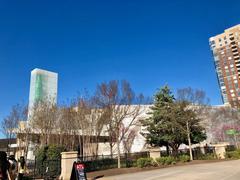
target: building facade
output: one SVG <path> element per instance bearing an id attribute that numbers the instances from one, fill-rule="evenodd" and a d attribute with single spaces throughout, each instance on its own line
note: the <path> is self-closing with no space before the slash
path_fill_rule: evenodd
<path id="1" fill-rule="evenodd" d="M 29 96 L 28 115 L 28 121 L 29 123 L 34 112 L 34 107 L 36 103 L 40 102 L 44 102 L 56 104 L 57 103 L 57 99 L 58 79 L 58 75 L 57 73 L 44 70 L 36 68 L 37 69 L 35 69 L 31 71 L 30 90 Z M 37 145 L 33 142 L 29 142 L 28 146 L 27 159 L 33 160 L 35 157 L 34 155 L 35 145 Z M 28 126 L 28 123 L 25 125 Z"/>
<path id="2" fill-rule="evenodd" d="M 32 70 L 31 73 L 30 91 L 29 98 L 29 110 L 30 114 L 32 109 L 34 105 L 34 104 L 40 101 L 48 101 L 52 103 L 56 104 L 57 100 L 57 95 L 58 79 L 58 75 L 57 73 L 35 68 L 37 69 Z"/>
<path id="3" fill-rule="evenodd" d="M 236 107 L 240 105 L 240 54 L 239 56 L 240 50 L 240 25 L 237 25 L 225 30 L 224 33 L 215 36 L 210 38 L 209 41 L 210 47 L 212 51 L 213 54 L 215 67 L 216 71 L 221 92 L 223 103 L 227 105 L 231 105 L 232 107 Z"/>

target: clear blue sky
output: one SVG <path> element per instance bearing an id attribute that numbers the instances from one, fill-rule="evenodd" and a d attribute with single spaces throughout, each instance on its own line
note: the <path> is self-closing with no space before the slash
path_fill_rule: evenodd
<path id="1" fill-rule="evenodd" d="M 208 43 L 209 37 L 223 32 L 224 29 L 240 23 L 240 1 L 227 1 L 213 0 L 209 1 L 175 0 L 168 1 L 134 0 L 115 0 L 59 1 L 33 1 L 1 0 L 0 5 L 0 120 L 9 113 L 11 106 L 22 101 L 28 102 L 30 75 L 30 71 L 36 67 L 54 71 L 59 73 L 59 92 L 58 97 L 60 102 L 73 97 L 87 87 L 91 92 L 98 83 L 112 79 L 126 79 L 131 83 L 136 92 L 141 92 L 147 95 L 152 95 L 160 87 L 167 83 L 174 89 L 190 86 L 205 90 L 210 99 L 212 104 L 222 104 L 212 58 Z"/>

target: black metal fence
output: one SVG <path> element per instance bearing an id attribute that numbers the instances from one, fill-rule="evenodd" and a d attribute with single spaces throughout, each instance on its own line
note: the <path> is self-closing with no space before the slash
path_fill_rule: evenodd
<path id="1" fill-rule="evenodd" d="M 235 151 L 237 148 L 233 145 L 227 145 L 226 150 L 226 152 Z"/>
<path id="2" fill-rule="evenodd" d="M 56 177 L 60 175 L 61 171 L 61 160 L 59 159 L 53 159 L 49 160 L 46 160 L 42 162 L 37 160 L 29 161 L 27 163 L 28 178 L 31 179 L 41 178 L 48 179 L 56 179 Z"/>
<path id="3" fill-rule="evenodd" d="M 115 154 L 113 155 L 105 155 L 94 157 L 85 157 L 84 156 L 83 161 L 86 167 L 86 171 L 89 172 L 100 170 L 115 168 L 117 168 L 118 163 L 117 160 L 117 155 Z M 121 162 L 121 167 L 131 167 L 136 165 L 137 158 L 138 159 L 144 157 L 150 157 L 150 156 L 149 152 L 138 152 L 134 153 L 129 153 L 121 154 L 120 159 L 121 159 L 120 164 Z"/>
<path id="4" fill-rule="evenodd" d="M 211 146 L 207 146 L 202 149 L 199 147 L 192 148 L 193 159 L 195 160 L 202 159 L 207 155 L 211 155 L 215 156 L 215 147 Z M 189 155 L 189 149 L 180 149 L 182 150 L 178 150 L 178 155 Z M 169 156 L 173 155 L 172 151 L 170 150 L 168 155 L 167 151 L 161 151 L 161 156 L 166 156 L 171 155 Z"/>
<path id="5" fill-rule="evenodd" d="M 46 160 L 43 162 L 35 160 L 27 162 L 27 168 L 29 172 L 29 178 L 35 179 L 38 178 L 51 179 L 55 179 L 60 175 L 61 171 L 61 159 L 53 159 L 51 160 Z M 118 164 L 117 158 L 117 154 L 112 154 L 114 155 L 108 155 L 88 156 L 80 157 L 81 161 L 84 162 L 86 168 L 86 172 L 90 172 L 95 171 L 108 169 L 117 168 Z M 131 167 L 136 166 L 137 159 L 145 157 L 150 157 L 150 153 L 147 151 L 143 152 L 129 153 L 121 154 L 120 158 L 121 160 L 121 167 Z M 215 147 L 210 146 L 206 146 L 203 150 L 198 147 L 192 149 L 193 157 L 195 159 L 204 159 L 204 156 L 208 155 L 212 155 L 215 156 Z M 178 150 L 178 155 L 189 155 L 189 149 Z M 165 151 L 161 151 L 161 156 L 165 156 L 172 155 L 172 151 L 170 149 L 169 154 Z M 227 146 L 227 151 L 231 151 L 235 147 L 230 146 L 228 148 Z M 74 162 L 77 159 L 73 159 Z"/>
<path id="6" fill-rule="evenodd" d="M 61 173 L 61 160 L 59 159 L 56 159 L 52 160 L 46 160 L 43 162 L 35 160 L 27 162 L 27 168 L 29 172 L 29 179 L 43 178 L 46 179 L 56 179 Z M 86 168 L 86 172 L 89 172 L 101 170 L 115 168 L 117 168 L 118 163 L 117 160 L 117 154 L 113 154 L 111 157 L 111 155 L 107 155 L 89 156 L 80 157 L 81 161 L 84 162 Z M 142 157 L 150 157 L 150 156 L 149 152 L 137 152 L 135 153 L 129 153 L 121 154 L 120 159 L 121 157 L 121 167 L 131 167 L 136 165 L 137 158 L 138 159 Z M 74 162 L 77 159 L 73 159 Z"/>

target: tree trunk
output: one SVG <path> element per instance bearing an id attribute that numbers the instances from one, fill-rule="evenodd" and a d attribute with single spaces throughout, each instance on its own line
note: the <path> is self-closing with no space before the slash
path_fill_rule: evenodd
<path id="1" fill-rule="evenodd" d="M 7 148 L 7 152 L 9 155 L 9 153 L 10 149 L 9 151 L 10 139 L 11 137 L 8 138 Z"/>
<path id="2" fill-rule="evenodd" d="M 117 154 L 118 158 L 117 156 L 118 160 L 118 168 L 121 168 L 121 164 L 120 153 L 120 141 L 121 140 L 117 139 Z"/>
<path id="3" fill-rule="evenodd" d="M 172 148 L 172 155 L 176 158 L 178 155 L 178 145 L 174 144 L 170 147 Z"/>
<path id="4" fill-rule="evenodd" d="M 48 145 L 48 134 L 45 134 L 45 145 Z"/>
<path id="5" fill-rule="evenodd" d="M 169 145 L 167 143 L 166 148 L 167 156 L 171 155 L 170 154 L 169 149 Z"/>
<path id="6" fill-rule="evenodd" d="M 110 141 L 109 146 L 110 144 L 110 153 L 112 159 L 113 157 L 113 145 Z"/>
<path id="7" fill-rule="evenodd" d="M 25 146 L 24 150 L 25 148 L 24 153 L 24 157 L 27 159 L 28 148 L 29 144 L 29 137 L 27 133 L 26 135 L 26 141 Z"/>
<path id="8" fill-rule="evenodd" d="M 96 140 L 95 144 L 96 143 L 95 156 L 97 157 L 98 156 L 99 144 L 99 140 L 98 142 L 100 135 L 97 135 Z"/>
<path id="9" fill-rule="evenodd" d="M 234 134 L 233 137 L 234 135 L 234 140 L 236 148 L 239 149 L 239 148 L 238 144 L 237 139 L 235 132 Z"/>
<path id="10" fill-rule="evenodd" d="M 188 120 L 187 123 L 187 133 L 188 141 L 189 151 L 190 159 L 192 162 L 193 158 L 192 151 L 191 143 L 190 130 Z"/>

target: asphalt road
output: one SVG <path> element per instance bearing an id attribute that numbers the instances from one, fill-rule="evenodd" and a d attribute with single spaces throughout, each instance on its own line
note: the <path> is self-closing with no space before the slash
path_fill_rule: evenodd
<path id="1" fill-rule="evenodd" d="M 200 164 L 191 165 L 183 166 L 178 166 L 174 167 L 148 171 L 128 174 L 113 176 L 107 177 L 103 179 L 106 180 L 240 180 L 240 160 L 235 160 L 231 161 L 228 161 L 212 163 Z"/>

